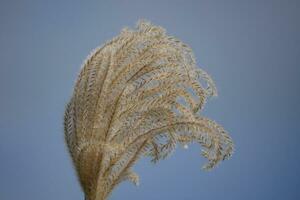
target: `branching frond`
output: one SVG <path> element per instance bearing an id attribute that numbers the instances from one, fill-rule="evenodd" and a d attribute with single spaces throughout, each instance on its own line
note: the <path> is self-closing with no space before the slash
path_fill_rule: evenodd
<path id="1" fill-rule="evenodd" d="M 168 36 L 163 28 L 142 20 L 133 31 L 127 28 L 117 36 L 92 52 L 84 63 L 76 82 L 72 98 L 65 108 L 64 125 L 65 139 L 82 187 L 88 200 L 105 200 L 118 183 L 128 179 L 138 186 L 139 176 L 131 170 L 133 166 L 141 156 L 149 156 L 154 163 L 165 158 L 173 152 L 178 144 L 185 145 L 196 141 L 203 147 L 202 154 L 209 161 L 203 168 L 210 170 L 222 160 L 229 158 L 233 151 L 233 144 L 231 139 L 223 128 L 215 122 L 200 115 L 200 113 L 209 97 L 217 95 L 216 87 L 211 77 L 196 65 L 195 59 L 190 47 L 174 37 Z"/>

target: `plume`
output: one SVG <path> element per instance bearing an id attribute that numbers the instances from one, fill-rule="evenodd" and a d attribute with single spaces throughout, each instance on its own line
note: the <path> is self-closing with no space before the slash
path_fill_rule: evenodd
<path id="1" fill-rule="evenodd" d="M 218 94 L 214 83 L 210 76 L 196 65 L 193 53 L 189 46 L 172 36 L 167 35 L 165 30 L 146 21 L 140 21 L 134 29 L 124 28 L 119 35 L 93 51 L 84 63 L 76 82 L 72 96 L 66 107 L 64 118 L 64 130 L 66 143 L 81 185 L 87 200 L 105 200 L 116 186 L 123 181 L 128 180 L 138 185 L 140 177 L 131 169 L 141 156 L 149 156 L 154 163 L 165 158 L 172 153 L 178 144 L 187 147 L 188 143 L 196 142 L 202 146 L 202 154 L 208 161 L 202 168 L 209 170 L 216 166 L 219 162 L 230 157 L 233 151 L 233 142 L 225 130 L 214 121 L 202 116 L 200 112 L 209 98 Z"/>

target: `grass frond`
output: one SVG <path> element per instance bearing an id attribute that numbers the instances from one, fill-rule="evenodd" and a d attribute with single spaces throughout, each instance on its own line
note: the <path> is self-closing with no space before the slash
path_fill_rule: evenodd
<path id="1" fill-rule="evenodd" d="M 217 95 L 217 89 L 212 79 L 207 73 L 197 66 L 193 53 L 190 47 L 173 36 L 168 36 L 163 28 L 142 20 L 137 25 L 135 29 L 126 28 L 117 36 L 92 52 L 83 64 L 80 72 L 76 81 L 72 97 L 66 107 L 64 118 L 64 125 L 65 139 L 81 185 L 88 200 L 105 200 L 117 185 L 123 181 L 128 180 L 139 185 L 139 176 L 131 170 L 133 166 L 141 156 L 149 156 L 153 162 L 157 162 L 172 154 L 179 143 L 184 146 L 190 143 L 196 142 L 202 146 L 202 154 L 208 161 L 203 168 L 209 170 L 215 167 L 220 161 L 230 158 L 234 149 L 232 140 L 225 130 L 215 122 L 202 116 L 201 111 L 209 97 Z"/>

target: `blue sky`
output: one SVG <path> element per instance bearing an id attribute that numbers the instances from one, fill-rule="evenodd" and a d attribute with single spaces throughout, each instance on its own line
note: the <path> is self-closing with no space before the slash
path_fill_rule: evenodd
<path id="1" fill-rule="evenodd" d="M 80 66 L 91 50 L 118 34 L 124 26 L 134 26 L 137 20 L 141 18 L 147 19 L 166 28 L 168 33 L 179 38 L 193 48 L 198 64 L 212 76 L 216 83 L 220 97 L 212 99 L 206 106 L 203 114 L 223 125 L 233 138 L 236 150 L 232 158 L 226 161 L 210 172 L 201 171 L 201 167 L 205 161 L 200 155 L 200 147 L 194 144 L 187 150 L 179 148 L 171 157 L 154 165 L 146 159 L 142 159 L 134 168 L 140 174 L 141 183 L 138 188 L 127 182 L 120 185 L 111 196 L 110 200 L 129 199 L 158 200 L 163 199 L 184 200 L 207 199 L 242 200 L 265 199 L 300 199 L 299 185 L 300 165 L 299 136 L 300 93 L 300 52 L 299 1 L 260 0 L 196 1 L 189 0 L 179 1 L 78 1 L 29 1 L 0 0 L 0 93 L 0 199 L 7 200 L 23 199 L 28 200 L 84 200 L 64 143 L 62 123 L 65 104 L 69 100 Z"/>

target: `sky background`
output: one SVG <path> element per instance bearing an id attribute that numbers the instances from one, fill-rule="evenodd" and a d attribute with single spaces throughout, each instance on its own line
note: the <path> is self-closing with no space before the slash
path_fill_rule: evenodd
<path id="1" fill-rule="evenodd" d="M 209 73 L 215 80 L 220 96 L 211 100 L 205 107 L 203 115 L 213 119 L 224 126 L 234 140 L 236 150 L 232 158 L 226 161 L 210 172 L 200 170 L 205 161 L 200 155 L 199 145 L 193 145 L 187 150 L 180 148 L 169 158 L 155 165 L 143 158 L 134 168 L 140 176 L 140 186 L 136 187 L 128 182 L 122 183 L 111 195 L 110 200 L 138 199 L 149 200 L 195 200 L 206 199 L 211 200 L 300 199 L 300 152 L 299 148 L 300 134 L 299 128 L 300 100 L 300 25 L 300 2 L 291 0 L 236 0 L 218 1 L 212 0 L 152 1 L 86 1 L 72 0 L 30 1 L 0 0 L 0 7 L 0 196 L 0 200 L 83 200 L 83 194 L 78 183 L 64 142 L 63 131 L 63 116 L 65 105 L 69 99 L 81 65 L 91 50 L 117 35 L 124 26 L 133 27 L 138 19 L 144 18 L 167 29 L 168 34 L 176 36 L 193 48 L 199 66 Z"/>

